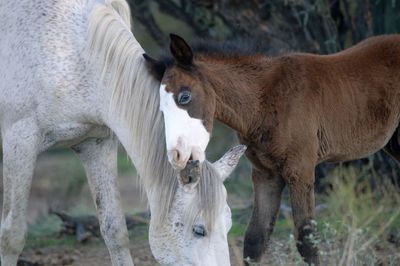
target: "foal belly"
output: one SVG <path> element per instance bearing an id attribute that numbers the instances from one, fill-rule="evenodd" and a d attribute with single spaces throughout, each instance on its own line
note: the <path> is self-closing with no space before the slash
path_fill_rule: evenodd
<path id="1" fill-rule="evenodd" d="M 353 160 L 362 158 L 370 155 L 378 151 L 384 147 L 388 142 L 394 133 L 398 123 L 391 123 L 383 127 L 380 125 L 376 125 L 376 128 L 371 128 L 364 130 L 356 130 L 347 134 L 339 134 L 342 135 L 349 135 L 349 138 L 342 137 L 340 141 L 333 142 L 332 151 L 325 160 L 331 162 L 339 162 Z"/>
<path id="2" fill-rule="evenodd" d="M 339 97 L 335 99 L 336 105 L 334 109 L 324 109 L 323 129 L 328 141 L 329 151 L 328 155 L 323 160 L 338 162 L 362 158 L 371 155 L 384 147 L 390 139 L 399 125 L 400 109 L 400 96 L 395 89 L 381 89 L 365 87 L 365 90 L 353 90 L 349 93 L 341 92 L 343 97 Z"/>

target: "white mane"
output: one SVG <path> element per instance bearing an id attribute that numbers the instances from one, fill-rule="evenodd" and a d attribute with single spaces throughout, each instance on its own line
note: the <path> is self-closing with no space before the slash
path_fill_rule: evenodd
<path id="1" fill-rule="evenodd" d="M 88 44 L 87 49 L 94 63 L 100 66 L 102 73 L 102 80 L 105 86 L 113 91 L 110 109 L 115 114 L 120 114 L 120 118 L 134 135 L 131 139 L 140 142 L 136 143 L 130 143 L 126 149 L 136 149 L 136 153 L 141 154 L 136 166 L 140 172 L 141 179 L 149 196 L 157 200 L 157 210 L 152 216 L 156 224 L 162 224 L 166 218 L 173 203 L 178 184 L 177 173 L 169 164 L 166 154 L 164 126 L 162 114 L 159 110 L 159 97 L 158 93 L 159 83 L 151 77 L 145 66 L 145 61 L 142 56 L 144 51 L 130 30 L 130 14 L 128 4 L 123 0 L 107 0 L 105 5 L 99 5 L 95 7 L 91 15 L 88 33 Z M 221 198 L 221 181 L 209 162 L 205 162 L 202 168 L 202 175 L 198 187 L 199 197 L 193 202 L 186 218 L 185 226 L 191 226 L 200 213 L 210 231 L 216 216 L 224 204 Z"/>

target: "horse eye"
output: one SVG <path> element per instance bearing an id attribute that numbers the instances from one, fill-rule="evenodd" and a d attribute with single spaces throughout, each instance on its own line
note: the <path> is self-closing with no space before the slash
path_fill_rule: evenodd
<path id="1" fill-rule="evenodd" d="M 181 105 L 186 105 L 190 103 L 191 101 L 191 95 L 190 91 L 186 90 L 183 90 L 179 93 L 178 98 L 178 103 Z"/>
<path id="2" fill-rule="evenodd" d="M 204 226 L 202 225 L 194 225 L 192 230 L 194 235 L 199 238 L 204 237 L 207 235 L 206 232 L 206 230 Z"/>

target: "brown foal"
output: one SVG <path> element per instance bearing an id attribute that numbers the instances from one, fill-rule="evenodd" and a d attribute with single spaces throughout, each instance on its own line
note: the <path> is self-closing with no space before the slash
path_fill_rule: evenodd
<path id="1" fill-rule="evenodd" d="M 400 117 L 400 35 L 390 35 L 370 38 L 347 50 L 334 54 L 324 56 L 300 53 L 294 53 L 272 58 L 260 53 L 235 49 L 224 45 L 202 44 L 192 49 L 183 39 L 171 34 L 171 50 L 173 57 L 157 61 L 145 55 L 150 70 L 161 80 L 163 93 L 160 100 L 163 104 L 170 96 L 175 108 L 164 108 L 163 112 L 178 112 L 202 123 L 207 132 L 211 134 L 214 118 L 226 124 L 238 132 L 240 141 L 248 147 L 246 154 L 253 167 L 252 177 L 255 195 L 253 213 L 245 235 L 244 257 L 259 262 L 267 246 L 279 209 L 282 190 L 287 185 L 289 189 L 296 235 L 298 242 L 297 248 L 307 263 L 319 264 L 318 250 L 309 236 L 316 233 L 314 218 L 314 173 L 316 165 L 322 161 L 339 162 L 365 157 L 383 148 L 399 161 L 400 157 L 398 126 Z M 185 147 L 196 144 L 185 140 L 185 136 L 193 134 L 188 126 L 186 134 L 176 136 Z M 166 121 L 166 129 L 172 126 Z M 179 146 L 174 153 L 179 155 Z"/>

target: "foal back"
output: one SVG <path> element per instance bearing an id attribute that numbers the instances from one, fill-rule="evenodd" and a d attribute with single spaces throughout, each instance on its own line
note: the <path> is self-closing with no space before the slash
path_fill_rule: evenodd
<path id="1" fill-rule="evenodd" d="M 387 36 L 373 37 L 345 51 L 330 56 L 309 56 L 303 61 L 307 72 L 307 97 L 313 101 L 310 117 L 315 117 L 318 130 L 317 136 L 320 145 L 319 160 L 341 161 L 363 157 L 383 148 L 392 136 L 399 124 L 400 112 L 400 35 L 389 35 Z"/>

